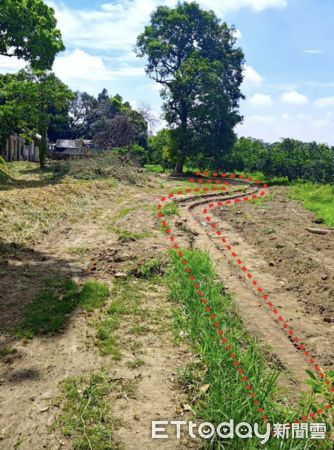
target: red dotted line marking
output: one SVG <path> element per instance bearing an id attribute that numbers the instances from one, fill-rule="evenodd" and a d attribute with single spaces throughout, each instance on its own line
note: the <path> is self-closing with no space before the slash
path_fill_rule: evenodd
<path id="1" fill-rule="evenodd" d="M 236 370 L 241 379 L 244 383 L 245 387 L 250 398 L 252 399 L 253 405 L 257 407 L 257 412 L 261 414 L 262 421 L 267 422 L 267 416 L 264 415 L 264 409 L 260 406 L 260 402 L 257 399 L 253 389 L 244 371 L 241 367 L 237 357 L 236 353 L 231 350 L 231 344 L 227 340 L 214 312 L 208 304 L 208 302 L 200 288 L 200 283 L 198 283 L 193 275 L 191 275 L 191 269 L 188 265 L 187 261 L 180 250 L 178 245 L 175 241 L 175 237 L 170 235 L 169 240 L 173 243 L 172 248 L 175 250 L 179 250 L 176 255 L 180 258 L 182 263 L 185 267 L 185 271 L 190 274 L 188 280 L 193 286 L 199 299 L 203 305 L 205 313 L 208 314 L 219 338 L 221 343 L 231 359 Z M 165 231 L 168 235 L 171 233 L 171 229 L 166 227 Z M 159 219 L 161 217 L 159 213 L 158 215 Z"/>
<path id="2" fill-rule="evenodd" d="M 253 286 L 257 288 L 257 292 L 260 296 L 261 300 L 264 300 L 266 305 L 275 316 L 283 329 L 293 341 L 296 345 L 300 341 L 299 337 L 295 336 L 295 331 L 283 317 L 279 314 L 277 306 L 269 300 L 269 295 L 264 293 L 263 288 L 259 285 L 258 281 L 254 279 L 254 275 L 250 271 L 244 264 L 244 263 L 233 249 L 233 245 L 227 242 L 226 238 L 222 236 L 221 229 L 217 230 L 217 222 L 212 222 L 213 217 L 207 215 L 208 211 L 205 207 L 201 213 L 206 216 L 206 220 L 215 231 L 215 233 L 219 238 L 224 250 L 227 249 L 239 268 L 243 273 L 248 282 L 251 282 Z M 320 379 L 324 380 L 327 386 L 331 386 L 330 380 L 326 378 L 326 374 L 319 366 L 310 355 L 306 348 L 302 343 L 296 347 L 300 351 L 302 351 L 308 363 L 315 369 L 316 373 Z M 213 208 L 220 205 L 221 202 L 217 202 L 215 206 L 214 202 L 208 205 L 209 208 Z M 329 391 L 334 394 L 334 387 L 331 387 Z M 227 201 L 224 203 L 229 205 L 232 203 Z M 260 195 L 265 195 L 265 193 L 261 191 Z M 248 201 L 248 198 L 244 198 L 243 201 Z M 252 196 L 252 198 L 256 198 L 258 196 Z M 235 201 L 234 201 L 236 203 L 240 203 Z"/>
<path id="3" fill-rule="evenodd" d="M 239 363 L 234 353 L 230 353 L 230 357 L 234 360 L 234 365 L 238 371 L 239 375 L 243 375 L 242 380 L 246 383 L 246 388 L 249 392 L 250 397 L 252 398 L 255 406 L 259 406 L 259 403 L 243 371 L 240 367 Z M 262 190 L 259 195 L 255 194 L 250 195 L 246 195 L 242 198 L 217 202 L 217 206 L 236 204 L 263 197 L 266 193 Z M 209 313 L 215 327 L 219 336 L 223 336 L 223 331 L 219 327 L 219 322 L 216 321 L 216 316 L 212 313 L 211 308 L 207 305 L 207 301 L 203 296 L 203 292 L 199 289 L 197 293 L 205 307 L 205 311 Z M 253 286 L 257 287 L 258 293 L 262 293 L 263 289 L 259 286 L 257 281 L 253 279 L 253 275 L 249 271 L 243 264 L 241 260 L 237 259 L 237 263 L 243 272 L 247 274 L 247 278 L 252 281 Z M 260 185 L 262 184 L 261 180 L 255 180 L 251 177 L 247 177 L 241 174 L 240 175 L 221 173 L 222 178 L 228 177 L 231 179 L 241 179 Z M 280 315 L 278 319 L 282 324 L 283 329 L 292 337 L 294 335 L 294 331 Z M 172 231 L 165 220 L 161 220 L 161 224 L 165 229 L 165 233 L 170 236 L 169 238 L 171 242 L 175 242 L 175 237 L 171 235 Z M 325 379 L 326 375 L 314 361 L 312 357 L 307 361 L 314 366 L 321 379 Z M 316 413 L 312 412 L 307 416 L 303 416 L 301 420 L 305 421 L 309 417 L 313 419 L 316 415 L 321 415 L 325 412 L 323 408 L 319 408 Z M 206 183 L 210 183 L 220 184 L 220 179 L 213 180 L 209 178 L 205 180 L 200 178 L 196 180 L 199 184 Z M 184 195 L 180 189 L 177 193 L 170 192 L 167 197 L 161 197 L 161 202 L 165 202 L 167 198 L 171 199 L 177 195 Z M 187 273 L 191 273 L 191 268 L 187 265 L 187 261 L 184 258 L 180 250 L 177 257 L 182 258 L 182 264 L 186 266 L 185 269 Z M 275 315 L 279 314 L 277 308 L 270 300 L 266 303 Z M 212 228 L 216 230 L 217 224 L 212 221 L 212 216 L 207 216 L 205 221 L 209 222 Z M 228 351 L 232 348 L 227 342 L 226 337 L 221 337 L 221 343 L 225 345 L 225 349 Z M 163 219 L 162 206 L 159 202 L 157 206 L 159 219 Z M 193 284 L 194 288 L 198 289 L 199 285 L 195 280 L 193 276 L 189 274 L 189 279 Z M 192 191 L 196 192 L 202 192 L 199 188 L 189 189 L 188 187 L 185 191 L 186 195 Z M 302 344 L 297 347 L 300 351 L 306 350 Z M 216 203 L 210 202 L 208 208 L 214 208 Z M 228 243 L 226 246 L 227 250 L 232 250 L 232 245 Z M 268 301 L 268 295 L 262 294 L 262 299 Z M 179 249 L 178 244 L 174 243 L 172 249 Z M 232 251 L 231 254 L 233 258 L 238 258 L 236 253 Z M 217 186 L 212 186 L 211 191 L 218 191 Z M 206 187 L 201 190 L 207 193 L 210 189 Z M 216 231 L 217 236 L 221 237 L 221 230 Z M 327 410 L 331 409 L 330 404 L 323 407 Z M 257 412 L 262 413 L 264 408 L 259 407 Z M 219 177 L 218 173 L 213 173 L 212 177 Z M 266 423 L 267 417 L 263 414 L 262 418 Z M 226 187 L 222 187 L 218 190 L 227 191 Z M 222 237 L 221 241 L 226 244 L 226 238 Z M 304 351 L 304 356 L 308 357 L 309 353 Z M 189 182 L 195 182 L 195 178 L 191 178 Z M 263 184 L 263 188 L 268 188 L 268 184 Z M 207 177 L 209 172 L 204 172 L 203 175 Z M 295 336 L 294 343 L 300 340 Z M 327 379 L 325 384 L 330 385 L 330 381 Z M 203 209 L 203 214 L 207 214 L 207 210 Z M 222 183 L 228 186 L 227 180 Z M 334 392 L 333 386 L 329 392 Z M 195 175 L 202 175 L 198 171 Z M 293 422 L 298 423 L 298 419 Z"/>

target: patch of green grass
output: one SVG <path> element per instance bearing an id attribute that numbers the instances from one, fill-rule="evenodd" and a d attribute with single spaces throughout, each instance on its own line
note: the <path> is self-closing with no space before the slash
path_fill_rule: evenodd
<path id="1" fill-rule="evenodd" d="M 177 203 L 173 202 L 166 204 L 162 207 L 161 212 L 164 216 L 180 215 L 179 212 L 179 207 Z"/>
<path id="2" fill-rule="evenodd" d="M 47 282 L 46 286 L 26 309 L 23 318 L 16 331 L 18 337 L 32 338 L 36 335 L 41 335 L 54 333 L 62 330 L 68 321 L 71 314 L 77 306 L 81 304 L 86 310 L 92 310 L 103 305 L 108 297 L 108 288 L 103 284 L 93 281 L 86 282 L 82 289 L 72 280 L 62 280 L 52 279 Z"/>
<path id="3" fill-rule="evenodd" d="M 205 370 L 201 363 L 190 363 L 185 367 L 179 368 L 177 372 L 177 378 L 182 390 L 188 393 L 195 394 L 202 382 Z"/>
<path id="4" fill-rule="evenodd" d="M 165 172 L 164 168 L 160 165 L 147 164 L 143 167 L 148 171 L 154 173 L 161 173 Z"/>
<path id="5" fill-rule="evenodd" d="M 113 215 L 113 220 L 116 221 L 121 219 L 125 217 L 131 212 L 137 209 L 138 208 L 130 207 L 125 207 L 121 209 L 117 212 L 117 213 Z"/>
<path id="6" fill-rule="evenodd" d="M 140 291 L 133 280 L 117 280 L 112 288 L 111 295 L 112 301 L 106 312 L 106 317 L 97 324 L 96 344 L 103 355 L 110 355 L 115 360 L 120 360 L 122 356 L 120 340 L 115 333 L 120 327 L 121 319 L 125 316 L 131 316 L 131 318 L 144 317 L 145 311 L 140 305 L 141 295 Z"/>
<path id="7" fill-rule="evenodd" d="M 88 377 L 84 376 L 67 378 L 61 384 L 61 389 L 63 397 L 59 399 L 61 411 L 56 420 L 54 428 L 60 431 L 63 436 L 71 440 L 71 448 L 78 450 L 115 450 L 120 448 L 113 438 L 113 428 L 117 422 L 113 419 L 108 396 L 113 388 L 106 374 L 102 373 L 97 373 Z"/>
<path id="8" fill-rule="evenodd" d="M 119 327 L 119 321 L 117 317 L 108 317 L 101 322 L 98 327 L 96 336 L 97 340 L 97 344 L 99 349 L 103 355 L 110 355 L 113 359 L 117 361 L 122 358 L 122 354 L 120 349 L 120 345 L 118 340 L 114 333 Z"/>
<path id="9" fill-rule="evenodd" d="M 293 199 L 301 201 L 305 208 L 315 213 L 317 218 L 323 219 L 326 225 L 334 228 L 334 186 L 328 185 L 322 185 L 310 183 L 295 183 L 290 189 L 289 196 Z"/>
<path id="10" fill-rule="evenodd" d="M 181 381 L 186 390 L 197 392 L 197 399 L 193 407 L 198 419 L 219 425 L 223 420 L 234 419 L 235 423 L 245 422 L 263 424 L 261 417 L 265 414 L 270 423 L 290 423 L 317 408 L 314 397 L 298 405 L 291 405 L 287 398 L 277 400 L 277 385 L 278 371 L 271 369 L 266 357 L 266 350 L 256 339 L 247 332 L 236 310 L 233 300 L 224 290 L 216 275 L 208 254 L 196 250 L 182 252 L 204 296 L 199 297 L 181 261 L 176 252 L 172 252 L 172 266 L 169 276 L 170 295 L 177 305 L 174 311 L 174 324 L 176 337 L 183 336 L 198 356 L 203 367 L 202 376 L 198 379 L 199 374 L 192 370 L 181 373 Z M 306 440 L 290 441 L 281 442 L 279 449 L 288 449 L 301 450 L 314 448 L 331 449 L 329 442 L 306 447 Z M 226 444 L 228 448 L 238 450 L 242 449 L 251 450 L 258 448 L 256 439 L 242 440 L 236 438 Z M 263 411 L 258 411 L 241 378 L 244 374 Z M 276 440 L 270 440 L 265 449 L 278 449 Z M 211 448 L 220 449 L 220 441 L 210 442 Z M 222 335 L 218 335 L 214 322 L 218 322 Z M 243 375 L 238 372 L 235 365 L 236 360 L 243 371 Z M 199 385 L 208 387 L 202 393 Z M 204 298 L 207 300 L 205 306 L 200 300 Z M 227 340 L 222 346 L 222 337 Z M 206 311 L 205 307 L 210 307 L 210 311 Z M 214 319 L 209 317 L 214 313 Z M 327 420 L 322 416 L 322 421 Z"/>
<path id="11" fill-rule="evenodd" d="M 259 180 L 272 186 L 275 185 L 287 185 L 291 184 L 288 179 L 287 177 L 269 176 L 267 176 L 260 171 L 245 171 L 243 172 L 237 171 L 232 172 L 238 175 L 242 174 L 246 176 L 247 178 L 250 177 L 255 181 L 255 180 Z"/>
<path id="12" fill-rule="evenodd" d="M 143 347 L 143 343 L 138 341 L 132 341 L 130 345 L 130 348 L 132 352 L 134 355 L 139 354 L 143 354 L 142 347 Z"/>
<path id="13" fill-rule="evenodd" d="M 80 302 L 84 309 L 91 311 L 95 309 L 100 308 L 105 305 L 106 301 L 108 300 L 109 294 L 109 289 L 107 285 L 94 281 L 87 281 L 84 285 L 81 291 L 80 296 Z"/>
<path id="14" fill-rule="evenodd" d="M 131 280 L 120 280 L 116 280 L 111 293 L 112 299 L 110 307 L 108 309 L 108 315 L 131 315 L 136 316 L 144 314 L 144 310 L 140 306 L 142 295 L 139 289 L 135 283 Z"/>
<path id="15" fill-rule="evenodd" d="M 138 368 L 144 365 L 145 363 L 142 359 L 138 358 L 137 358 L 132 361 L 130 361 L 126 363 L 127 367 L 133 370 Z"/>
<path id="16" fill-rule="evenodd" d="M 254 199 L 251 199 L 248 201 L 256 206 L 262 206 L 262 208 L 264 204 L 273 200 L 274 200 L 275 196 L 275 193 L 269 192 L 271 193 L 266 192 L 266 195 L 262 196 L 258 196 L 258 197 Z"/>
<path id="17" fill-rule="evenodd" d="M 122 385 L 122 389 L 124 394 L 128 397 L 134 399 L 136 398 L 137 386 L 136 382 L 132 380 L 126 380 Z"/>

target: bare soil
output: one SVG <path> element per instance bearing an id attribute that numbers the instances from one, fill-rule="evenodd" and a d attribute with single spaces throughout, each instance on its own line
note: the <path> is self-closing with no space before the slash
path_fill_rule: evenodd
<path id="1" fill-rule="evenodd" d="M 160 179 L 144 187 L 123 187 L 119 189 L 108 188 L 103 192 L 99 192 L 77 217 L 71 217 L 51 226 L 32 243 L 23 245 L 5 244 L 0 266 L 1 273 L 0 330 L 1 348 L 8 344 L 18 352 L 0 359 L 0 448 L 5 449 L 46 449 L 72 448 L 71 439 L 65 439 L 53 425 L 59 412 L 58 403 L 54 401 L 60 394 L 59 383 L 67 377 L 94 373 L 102 368 L 108 371 L 113 378 L 122 380 L 122 386 L 132 385 L 134 391 L 132 395 L 119 391 L 109 398 L 113 414 L 117 420 L 114 432 L 115 440 L 123 449 L 152 448 L 173 449 L 177 447 L 175 441 L 152 442 L 150 435 L 152 420 L 171 419 L 184 416 L 183 404 L 187 401 L 177 382 L 177 370 L 191 360 L 193 355 L 173 342 L 170 309 L 166 287 L 159 281 L 143 294 L 141 304 L 150 312 L 141 325 L 145 326 L 145 334 L 133 334 L 130 329 L 131 323 L 123 323 L 117 333 L 122 353 L 122 360 L 115 362 L 108 356 L 102 356 L 95 344 L 96 336 L 96 323 L 103 318 L 103 311 L 88 313 L 79 309 L 71 316 L 65 329 L 53 336 L 36 336 L 30 341 L 16 340 L 12 334 L 26 307 L 40 290 L 46 279 L 71 277 L 81 284 L 87 279 L 94 278 L 112 287 L 115 277 L 126 277 L 124 273 L 153 256 L 163 259 L 166 248 L 165 238 L 160 231 L 152 210 L 156 193 L 160 188 Z M 140 349 L 141 366 L 137 368 L 128 365 L 136 357 L 130 347 L 135 342 Z M 124 240 L 113 230 L 112 224 L 137 236 Z"/>
<path id="2" fill-rule="evenodd" d="M 225 210 L 221 215 L 222 219 L 228 221 L 241 235 L 247 242 L 256 245 L 258 254 L 262 256 L 268 264 L 268 271 L 282 281 L 282 286 L 286 291 L 293 292 L 304 306 L 306 314 L 317 315 L 326 323 L 334 323 L 334 234 L 315 234 L 307 230 L 307 228 L 327 228 L 317 223 L 314 214 L 304 209 L 299 203 L 288 198 L 288 189 L 284 187 L 271 188 L 271 199 L 261 205 L 255 203 L 247 205 L 246 209 L 233 207 Z"/>
<path id="3" fill-rule="evenodd" d="M 272 294 L 273 301 L 301 333 L 307 346 L 311 348 L 323 365 L 328 368 L 333 367 L 332 351 L 334 340 L 334 235 L 330 233 L 321 235 L 309 232 L 306 228 L 326 228 L 316 223 L 314 214 L 304 209 L 299 203 L 288 198 L 288 187 L 275 187 L 270 190 L 268 199 L 260 203 L 249 203 L 238 206 L 234 205 L 215 211 L 238 255 L 245 256 L 244 260 L 260 278 Z M 284 309 L 282 302 L 286 303 Z"/>
<path id="4" fill-rule="evenodd" d="M 172 334 L 172 321 L 166 285 L 160 281 L 136 281 L 142 293 L 140 306 L 148 311 L 140 324 L 146 329 L 145 334 L 131 331 L 136 318 L 128 318 L 116 332 L 123 357 L 118 362 L 101 355 L 96 345 L 96 323 L 104 317 L 104 309 L 90 314 L 79 309 L 70 317 L 68 326 L 55 336 L 35 337 L 30 341 L 16 341 L 12 334 L 26 306 L 41 289 L 46 279 L 70 277 L 81 283 L 92 278 L 113 286 L 116 278 L 128 279 L 128 273 L 152 257 L 164 258 L 168 243 L 153 212 L 153 207 L 159 195 L 168 193 L 181 183 L 169 181 L 163 176 L 154 176 L 143 186 L 98 189 L 76 217 L 65 217 L 62 222 L 52 223 L 34 243 L 5 244 L 0 263 L 0 344 L 15 346 L 17 354 L 0 359 L 0 447 L 4 449 L 70 449 L 72 443 L 52 427 L 59 411 L 55 398 L 59 395 L 59 382 L 67 377 L 93 373 L 103 368 L 114 378 L 134 386 L 131 395 L 125 390 L 116 392 L 109 398 L 116 421 L 114 433 L 116 441 L 125 449 L 176 449 L 201 448 L 200 442 L 151 441 L 150 432 L 151 420 L 176 419 L 189 415 L 185 407 L 186 397 L 177 382 L 177 371 L 195 359 L 187 349 L 175 343 Z M 213 213 L 234 249 L 247 264 L 292 326 L 301 333 L 303 340 L 326 369 L 332 366 L 334 272 L 333 235 L 312 235 L 304 229 L 313 225 L 314 216 L 287 198 L 286 188 L 272 188 L 273 198 L 268 202 L 216 209 Z M 228 291 L 234 296 L 246 327 L 270 346 L 275 365 L 286 370 L 283 382 L 293 397 L 302 387 L 306 369 L 310 367 L 263 305 L 232 262 L 203 219 L 202 208 L 209 199 L 198 197 L 192 202 L 181 202 L 181 217 L 172 218 L 174 233 L 180 245 L 208 250 L 216 264 L 217 271 Z M 130 365 L 139 354 L 133 350 L 133 344 L 140 349 L 141 364 L 137 367 Z"/>

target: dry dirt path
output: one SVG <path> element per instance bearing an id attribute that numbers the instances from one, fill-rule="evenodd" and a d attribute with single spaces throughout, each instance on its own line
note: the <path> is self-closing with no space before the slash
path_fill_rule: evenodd
<path id="1" fill-rule="evenodd" d="M 118 362 L 108 356 L 101 355 L 96 345 L 96 322 L 103 319 L 104 312 L 88 313 L 78 309 L 71 317 L 68 326 L 55 336 L 35 337 L 29 342 L 12 340 L 6 331 L 16 325 L 25 306 L 34 297 L 48 277 L 72 277 L 79 283 L 92 278 L 106 283 L 113 289 L 115 277 L 122 276 L 131 265 L 135 266 L 152 257 L 164 257 L 166 243 L 158 228 L 153 212 L 154 196 L 160 185 L 159 179 L 158 184 L 147 187 L 128 187 L 117 193 L 112 191 L 92 202 L 82 213 L 80 217 L 57 225 L 36 242 L 33 249 L 15 248 L 3 267 L 2 288 L 8 290 L 2 307 L 6 314 L 2 316 L 3 338 L 16 348 L 17 353 L 0 360 L 0 448 L 5 450 L 16 449 L 28 450 L 72 448 L 71 439 L 65 439 L 58 430 L 51 427 L 60 411 L 54 399 L 59 395 L 59 382 L 70 376 L 89 375 L 103 368 L 114 380 L 121 380 L 121 387 L 111 394 L 109 400 L 116 423 L 114 433 L 115 442 L 123 449 L 176 449 L 175 442 L 166 441 L 152 442 L 150 435 L 151 420 L 164 418 L 171 419 L 183 414 L 182 405 L 186 400 L 177 383 L 177 370 L 192 359 L 191 353 L 172 342 L 170 305 L 167 299 L 167 288 L 159 282 L 148 285 L 140 281 L 140 308 L 148 312 L 139 321 L 145 332 L 136 329 L 137 318 L 126 316 L 117 336 L 122 357 Z M 130 233 L 130 239 L 125 239 L 122 232 Z M 114 301 L 111 294 L 109 305 Z"/>

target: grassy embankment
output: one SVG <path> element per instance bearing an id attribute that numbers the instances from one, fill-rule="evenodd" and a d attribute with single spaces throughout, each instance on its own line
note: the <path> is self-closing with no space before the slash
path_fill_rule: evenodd
<path id="1" fill-rule="evenodd" d="M 182 252 L 204 296 L 207 301 L 206 305 L 201 302 L 180 258 L 173 252 L 169 281 L 171 297 L 177 304 L 174 310 L 176 336 L 183 335 L 199 358 L 199 361 L 180 371 L 179 377 L 182 385 L 193 401 L 195 414 L 198 419 L 216 424 L 233 419 L 236 424 L 245 421 L 251 424 L 262 423 L 261 416 L 266 415 L 270 423 L 290 423 L 315 410 L 315 394 L 304 395 L 299 405 L 291 405 L 289 400 L 277 386 L 278 371 L 272 368 L 269 352 L 253 337 L 247 333 L 237 312 L 233 300 L 224 290 L 216 275 L 208 255 L 197 250 Z M 264 448 L 269 449 L 331 449 L 330 441 L 322 442 L 297 440 L 278 443 L 277 439 L 272 439 Z M 241 440 L 237 438 L 223 445 L 232 449 L 251 449 L 260 448 L 257 440 Z M 227 342 L 223 345 L 214 325 L 214 321 L 218 321 Z M 258 405 L 254 404 L 254 399 L 249 395 L 254 392 Z M 313 380 L 318 389 L 323 390 L 323 386 Z M 242 375 L 238 372 L 235 361 L 243 371 Z M 243 375 L 247 376 L 247 384 L 241 379 Z M 323 416 L 316 421 L 325 421 L 327 417 Z M 216 441 L 213 448 L 220 448 Z M 252 390 L 247 390 L 246 384 L 250 385 Z M 210 318 L 210 313 L 215 315 L 214 320 Z M 206 306 L 210 307 L 210 312 L 206 311 Z M 258 411 L 259 406 L 264 410 Z M 231 354 L 236 355 L 232 359 Z M 333 402 L 333 398 L 327 399 Z"/>
<path id="2" fill-rule="evenodd" d="M 19 162 L 0 164 L 0 242 L 13 242 L 17 244 L 24 244 L 34 242 L 43 232 L 47 232 L 50 227 L 63 220 L 81 216 L 84 208 L 90 206 L 93 201 L 110 194 L 111 189 L 117 195 L 125 185 L 135 185 L 146 177 L 132 163 L 120 163 L 115 156 L 107 156 L 90 160 L 72 160 L 50 163 L 50 167 L 46 170 L 40 170 L 37 164 L 31 163 Z"/>

